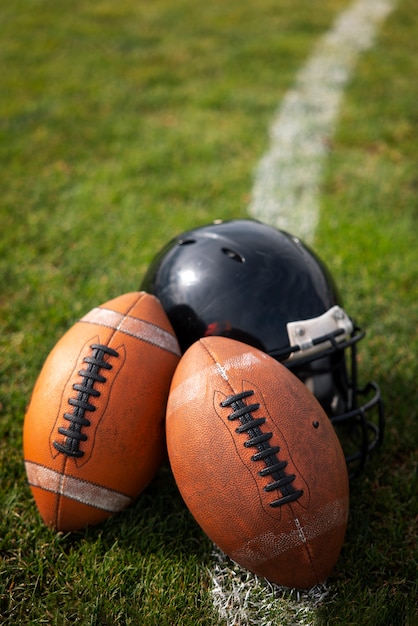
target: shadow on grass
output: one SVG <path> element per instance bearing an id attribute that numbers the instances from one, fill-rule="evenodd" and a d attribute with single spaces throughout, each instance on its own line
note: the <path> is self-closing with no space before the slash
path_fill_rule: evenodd
<path id="1" fill-rule="evenodd" d="M 375 454 L 365 472 L 351 483 L 349 526 L 338 567 L 333 601 L 319 608 L 317 614 L 318 624 L 366 624 L 370 626 L 416 626 L 418 622 L 418 464 L 417 452 L 418 434 L 417 408 L 418 402 L 416 384 L 410 376 L 400 368 L 387 374 L 387 379 L 381 385 L 386 404 L 386 433 L 382 448 Z"/>
<path id="2" fill-rule="evenodd" d="M 117 542 L 120 549 L 126 549 L 144 556 L 157 553 L 168 557 L 195 554 L 204 558 L 210 550 L 211 544 L 192 517 L 182 499 L 176 485 L 169 464 L 165 463 L 154 478 L 135 503 L 122 512 L 111 517 L 100 525 L 62 536 L 61 542 L 64 550 L 75 549 L 84 542 L 91 543 L 100 541 L 104 550 L 109 549 Z"/>

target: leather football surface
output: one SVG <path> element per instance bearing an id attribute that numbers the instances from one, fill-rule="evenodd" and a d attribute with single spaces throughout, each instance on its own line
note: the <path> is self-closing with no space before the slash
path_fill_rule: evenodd
<path id="1" fill-rule="evenodd" d="M 25 467 L 29 483 L 39 511 L 46 524 L 55 530 L 70 531 L 98 523 L 131 504 L 152 479 L 165 456 L 165 410 L 171 379 L 180 357 L 179 347 L 170 324 L 158 300 L 145 292 L 135 292 L 122 295 L 91 310 L 63 335 L 49 354 L 37 379 L 24 420 L 23 443 Z"/>
<path id="2" fill-rule="evenodd" d="M 168 400 L 166 429 L 169 458 L 178 487 L 188 508 L 207 535 L 233 560 L 245 568 L 277 584 L 294 588 L 306 589 L 324 581 L 333 571 L 343 544 L 348 517 L 349 495 L 347 468 L 340 444 L 329 419 L 317 401 L 301 381 L 282 365 L 266 354 L 240 342 L 222 337 L 206 337 L 193 344 L 182 357 L 174 375 Z"/>

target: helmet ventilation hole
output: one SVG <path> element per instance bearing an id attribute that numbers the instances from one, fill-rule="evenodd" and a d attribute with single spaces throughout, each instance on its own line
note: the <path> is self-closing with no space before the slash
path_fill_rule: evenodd
<path id="1" fill-rule="evenodd" d="M 240 263 L 244 263 L 245 262 L 245 258 L 237 252 L 227 248 L 223 247 L 221 250 L 227 257 L 235 261 Z"/>
<path id="2" fill-rule="evenodd" d="M 187 238 L 185 239 L 179 239 L 177 242 L 178 245 L 187 245 L 191 244 L 196 243 L 196 240 L 192 238 Z"/>

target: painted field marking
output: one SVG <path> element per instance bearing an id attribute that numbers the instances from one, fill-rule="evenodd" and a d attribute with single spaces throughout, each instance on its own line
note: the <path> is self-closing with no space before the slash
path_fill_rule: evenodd
<path id="1" fill-rule="evenodd" d="M 249 212 L 253 217 L 294 234 L 308 243 L 312 243 L 319 218 L 320 188 L 325 161 L 328 154 L 330 141 L 334 132 L 344 89 L 350 78 L 356 62 L 360 54 L 371 47 L 379 27 L 395 6 L 397 0 L 357 0 L 338 16 L 332 28 L 320 39 L 307 63 L 297 74 L 294 86 L 287 92 L 273 121 L 270 131 L 270 147 L 260 161 L 256 172 Z"/>
<path id="2" fill-rule="evenodd" d="M 307 63 L 296 76 L 295 84 L 286 94 L 273 121 L 270 132 L 271 146 L 259 162 L 252 191 L 252 198 L 248 211 L 251 216 L 296 235 L 308 243 L 313 242 L 319 218 L 320 186 L 329 144 L 335 129 L 344 89 L 350 78 L 359 55 L 372 46 L 379 27 L 396 5 L 396 0 L 357 0 L 338 16 L 330 30 L 320 39 Z M 280 588 L 263 580 L 232 563 L 215 546 L 213 556 L 213 566 L 209 573 L 212 583 L 211 591 L 214 610 L 225 626 L 274 626 L 270 611 L 281 609 L 291 623 L 300 626 L 313 624 L 315 608 L 330 596 L 332 591 L 326 583 L 305 592 Z"/>

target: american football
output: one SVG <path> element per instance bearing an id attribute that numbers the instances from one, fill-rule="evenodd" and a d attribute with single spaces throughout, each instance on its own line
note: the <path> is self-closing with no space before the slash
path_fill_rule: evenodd
<path id="1" fill-rule="evenodd" d="M 173 474 L 186 505 L 204 531 L 234 562 L 274 583 L 288 587 L 306 589 L 322 582 L 331 574 L 340 553 L 346 531 L 349 503 L 349 492 L 346 462 L 339 442 L 329 419 L 313 395 L 297 377 L 271 357 L 255 348 L 225 337 L 214 336 L 201 339 L 190 347 L 181 359 L 173 378 L 168 401 L 166 427 L 168 452 Z"/>
<path id="2" fill-rule="evenodd" d="M 112 514 L 125 508 L 135 499 L 152 479 L 165 456 L 165 409 L 171 379 L 180 355 L 178 344 L 168 320 L 158 300 L 145 292 L 135 292 L 122 295 L 91 310 L 63 335 L 48 356 L 36 382 L 24 421 L 23 443 L 25 468 L 30 486 L 41 516 L 47 525 L 59 531 L 71 531 L 99 523 Z"/>

